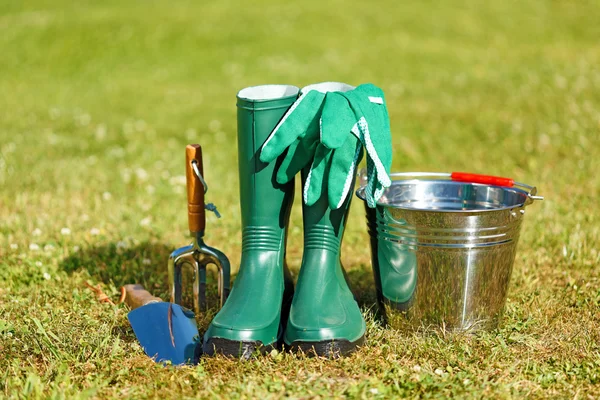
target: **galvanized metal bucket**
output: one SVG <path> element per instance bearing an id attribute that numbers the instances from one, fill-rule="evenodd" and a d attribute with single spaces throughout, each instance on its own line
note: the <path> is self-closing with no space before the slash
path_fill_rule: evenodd
<path id="1" fill-rule="evenodd" d="M 536 188 L 505 178 L 459 173 L 392 173 L 392 185 L 387 189 L 375 208 L 365 206 L 371 245 L 372 263 L 379 302 L 389 325 L 398 329 L 411 330 L 434 328 L 455 331 L 490 329 L 496 327 L 503 311 L 516 252 L 520 229 L 527 205 L 544 198 L 536 195 Z M 364 201 L 364 184 L 355 194 Z M 364 183 L 364 173 L 358 177 Z"/>

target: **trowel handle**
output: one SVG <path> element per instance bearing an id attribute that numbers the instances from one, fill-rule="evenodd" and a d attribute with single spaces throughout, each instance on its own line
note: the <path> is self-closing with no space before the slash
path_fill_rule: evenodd
<path id="1" fill-rule="evenodd" d="M 125 302 L 131 309 L 135 309 L 150 303 L 158 302 L 162 302 L 162 299 L 154 296 L 144 289 L 143 285 L 137 284 L 128 284 L 124 286 L 126 294 Z"/>
<path id="2" fill-rule="evenodd" d="M 205 186 L 194 170 L 195 166 L 201 177 L 203 174 L 202 150 L 200 144 L 191 144 L 186 146 L 186 177 L 188 205 L 188 220 L 190 233 L 203 233 L 205 229 L 205 204 L 204 200 Z"/>

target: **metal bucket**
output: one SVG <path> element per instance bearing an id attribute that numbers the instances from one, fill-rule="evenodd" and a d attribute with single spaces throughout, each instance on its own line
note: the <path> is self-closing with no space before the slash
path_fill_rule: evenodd
<path id="1" fill-rule="evenodd" d="M 392 185 L 384 192 L 375 209 L 365 206 L 371 246 L 372 263 L 379 302 L 389 325 L 397 329 L 412 330 L 433 328 L 454 331 L 493 329 L 498 325 L 504 307 L 525 208 L 535 200 L 544 199 L 536 194 L 536 187 L 514 182 L 510 179 L 468 174 L 398 173 L 393 175 Z M 364 185 L 355 194 L 364 201 Z M 467 182 L 453 180 L 467 177 Z"/>

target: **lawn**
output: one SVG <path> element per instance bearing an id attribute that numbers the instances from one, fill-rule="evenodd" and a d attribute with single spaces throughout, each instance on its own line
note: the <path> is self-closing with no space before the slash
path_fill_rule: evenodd
<path id="1" fill-rule="evenodd" d="M 262 0 L 256 2 L 130 1 L 3 0 L 0 4 L 0 398 L 168 398 L 191 397 L 266 398 L 290 397 L 533 398 L 600 398 L 600 26 L 598 1 L 477 1 L 281 2 Z M 237 166 L 235 93 L 243 87 L 266 83 L 306 84 L 328 80 L 377 83 L 386 93 L 392 127 L 395 171 L 468 171 L 508 176 L 537 186 L 546 199 L 527 208 L 502 326 L 496 331 L 471 335 L 409 334 L 387 329 L 377 317 L 363 205 L 354 199 L 343 245 L 343 261 L 367 319 L 367 344 L 351 357 L 333 361 L 277 352 L 245 362 L 221 358 L 205 358 L 195 367 L 164 368 L 145 357 L 127 321 L 127 306 L 101 303 L 86 284 L 99 285 L 115 303 L 122 284 L 138 282 L 167 299 L 166 262 L 170 251 L 187 243 L 183 158 L 186 143 L 200 142 L 204 148 L 205 174 L 210 188 L 206 199 L 215 203 L 224 217 L 208 216 L 207 243 L 224 251 L 237 269 L 241 248 Z M 288 261 L 296 276 L 303 255 L 300 198 L 297 194 L 289 232 Z M 209 324 L 213 311 L 198 317 L 202 329 Z"/>

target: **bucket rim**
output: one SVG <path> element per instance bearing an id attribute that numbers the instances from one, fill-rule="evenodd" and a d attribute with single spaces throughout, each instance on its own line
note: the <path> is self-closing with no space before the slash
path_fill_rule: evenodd
<path id="1" fill-rule="evenodd" d="M 379 201 L 376 202 L 376 206 L 380 207 L 422 212 L 454 213 L 473 214 L 510 210 L 527 206 L 533 203 L 534 199 L 532 198 L 531 193 L 517 187 L 508 187 L 495 185 L 470 182 L 466 182 L 454 181 L 446 179 L 404 179 L 400 180 L 393 180 L 391 185 L 413 184 L 421 182 L 434 183 L 440 183 L 456 185 L 466 185 L 480 187 L 491 187 L 500 189 L 509 192 L 514 192 L 525 195 L 526 200 L 518 204 L 503 206 L 495 208 L 483 209 L 435 209 L 419 208 L 398 204 L 383 203 Z M 362 185 L 355 191 L 355 195 L 366 204 L 366 198 L 364 194 L 366 186 Z"/>

